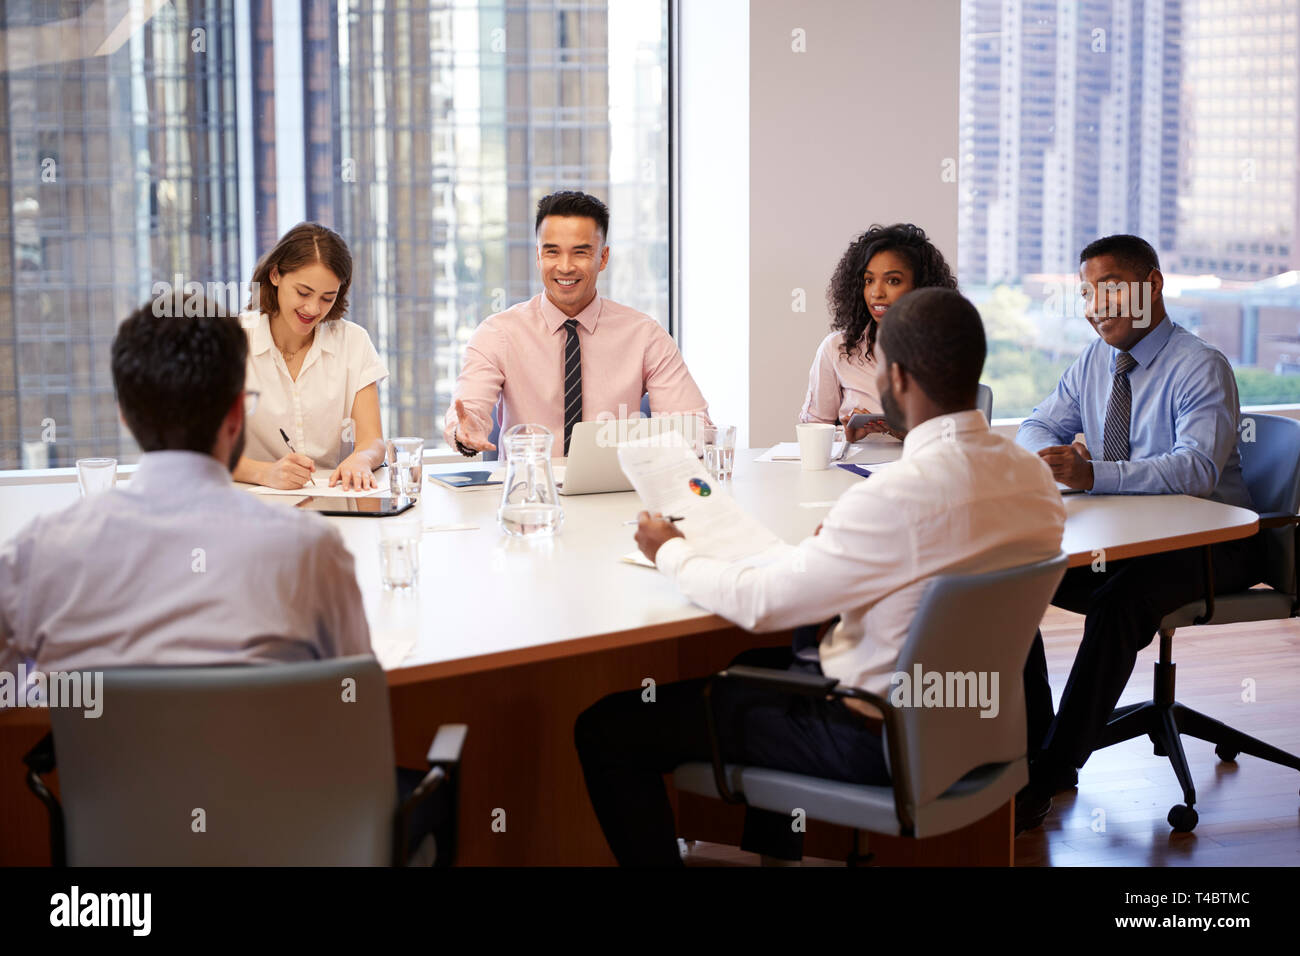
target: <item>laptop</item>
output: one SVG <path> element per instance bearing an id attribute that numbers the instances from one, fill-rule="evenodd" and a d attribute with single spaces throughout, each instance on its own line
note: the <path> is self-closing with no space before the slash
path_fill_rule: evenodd
<path id="1" fill-rule="evenodd" d="M 563 480 L 557 491 L 564 496 L 575 495 L 632 491 L 633 487 L 620 466 L 618 455 L 619 444 L 625 441 L 656 437 L 668 431 L 679 431 L 689 442 L 694 423 L 694 418 L 670 415 L 653 418 L 579 422 L 572 429 Z"/>

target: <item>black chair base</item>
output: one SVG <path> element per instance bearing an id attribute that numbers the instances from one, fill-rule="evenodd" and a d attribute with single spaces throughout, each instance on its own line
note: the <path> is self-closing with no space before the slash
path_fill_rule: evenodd
<path id="1" fill-rule="evenodd" d="M 1152 741 L 1155 756 L 1168 756 L 1184 796 L 1184 803 L 1171 807 L 1167 820 L 1175 832 L 1189 832 L 1196 826 L 1198 815 L 1194 808 L 1196 795 L 1181 738 L 1185 734 L 1214 744 L 1216 755 L 1222 760 L 1231 762 L 1243 753 L 1300 771 L 1300 758 L 1226 725 L 1219 721 L 1179 703 L 1174 699 L 1175 665 L 1170 660 L 1172 631 L 1161 633 L 1161 658 L 1155 665 L 1153 700 L 1118 708 L 1113 711 L 1096 750 L 1145 735 Z"/>

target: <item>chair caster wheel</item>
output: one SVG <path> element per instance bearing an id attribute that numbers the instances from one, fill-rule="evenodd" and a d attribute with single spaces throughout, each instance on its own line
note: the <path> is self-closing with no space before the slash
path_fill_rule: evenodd
<path id="1" fill-rule="evenodd" d="M 1238 755 L 1239 751 L 1224 744 L 1216 745 L 1215 752 L 1221 761 L 1230 762 L 1235 762 Z"/>
<path id="2" fill-rule="evenodd" d="M 1180 804 L 1172 807 L 1168 814 L 1167 821 L 1174 831 L 1184 833 L 1192 831 L 1198 823 L 1199 815 L 1193 807 Z"/>
<path id="3" fill-rule="evenodd" d="M 1159 738 L 1153 735 L 1148 735 L 1153 748 L 1153 755 L 1160 757 L 1167 757 L 1168 753 Z"/>

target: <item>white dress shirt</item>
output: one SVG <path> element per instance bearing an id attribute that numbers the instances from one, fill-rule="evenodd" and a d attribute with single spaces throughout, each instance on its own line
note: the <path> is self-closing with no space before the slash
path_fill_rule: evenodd
<path id="1" fill-rule="evenodd" d="M 351 417 L 355 396 L 362 389 L 389 376 L 364 328 L 343 318 L 319 323 L 295 382 L 290 376 L 284 359 L 272 338 L 267 314 L 246 312 L 239 317 L 250 340 L 245 389 L 260 391 L 257 407 L 245 425 L 245 456 L 259 461 L 277 461 L 290 452 L 279 430 L 284 429 L 296 452 L 312 457 L 319 469 L 331 471 L 354 449 L 355 430 Z"/>
<path id="2" fill-rule="evenodd" d="M 18 661 L 29 660 L 45 671 L 128 666 L 212 665 L 305 660 L 370 653 L 369 631 L 351 557 L 336 529 L 321 517 L 266 503 L 233 485 L 229 471 L 210 455 L 181 451 L 145 453 L 130 484 L 37 518 L 0 547 L 0 669 L 14 674 Z"/>
<path id="3" fill-rule="evenodd" d="M 840 622 L 824 637 L 819 650 L 822 672 L 845 683 L 887 697 L 899 654 L 929 578 L 946 573 L 998 570 L 1050 558 L 1059 552 L 1065 521 L 1064 504 L 1045 461 L 993 432 L 980 411 L 971 410 L 928 420 L 907 433 L 901 459 L 843 493 L 826 517 L 821 532 L 759 567 L 723 562 L 694 553 L 688 537 L 668 540 L 657 553 L 656 564 L 694 603 L 751 631 L 771 631 L 820 622 L 839 614 Z"/>

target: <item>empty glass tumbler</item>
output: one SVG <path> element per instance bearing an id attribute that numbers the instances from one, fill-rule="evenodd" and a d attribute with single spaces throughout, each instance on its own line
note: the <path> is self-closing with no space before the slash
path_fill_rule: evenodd
<path id="1" fill-rule="evenodd" d="M 559 503 L 551 463 L 553 436 L 545 427 L 533 424 L 520 424 L 508 429 L 500 439 L 506 458 L 506 468 L 501 505 L 498 514 L 499 525 L 505 533 L 514 536 L 554 535 L 563 523 L 563 509 Z"/>
<path id="2" fill-rule="evenodd" d="M 114 487 L 116 478 L 117 460 L 113 458 L 102 457 L 77 459 L 76 463 L 79 488 L 81 497 L 88 498 L 108 490 Z"/>
<path id="3" fill-rule="evenodd" d="M 424 442 L 423 438 L 393 438 L 388 441 L 386 458 L 390 474 L 390 495 L 418 498 L 421 490 L 422 464 Z"/>

